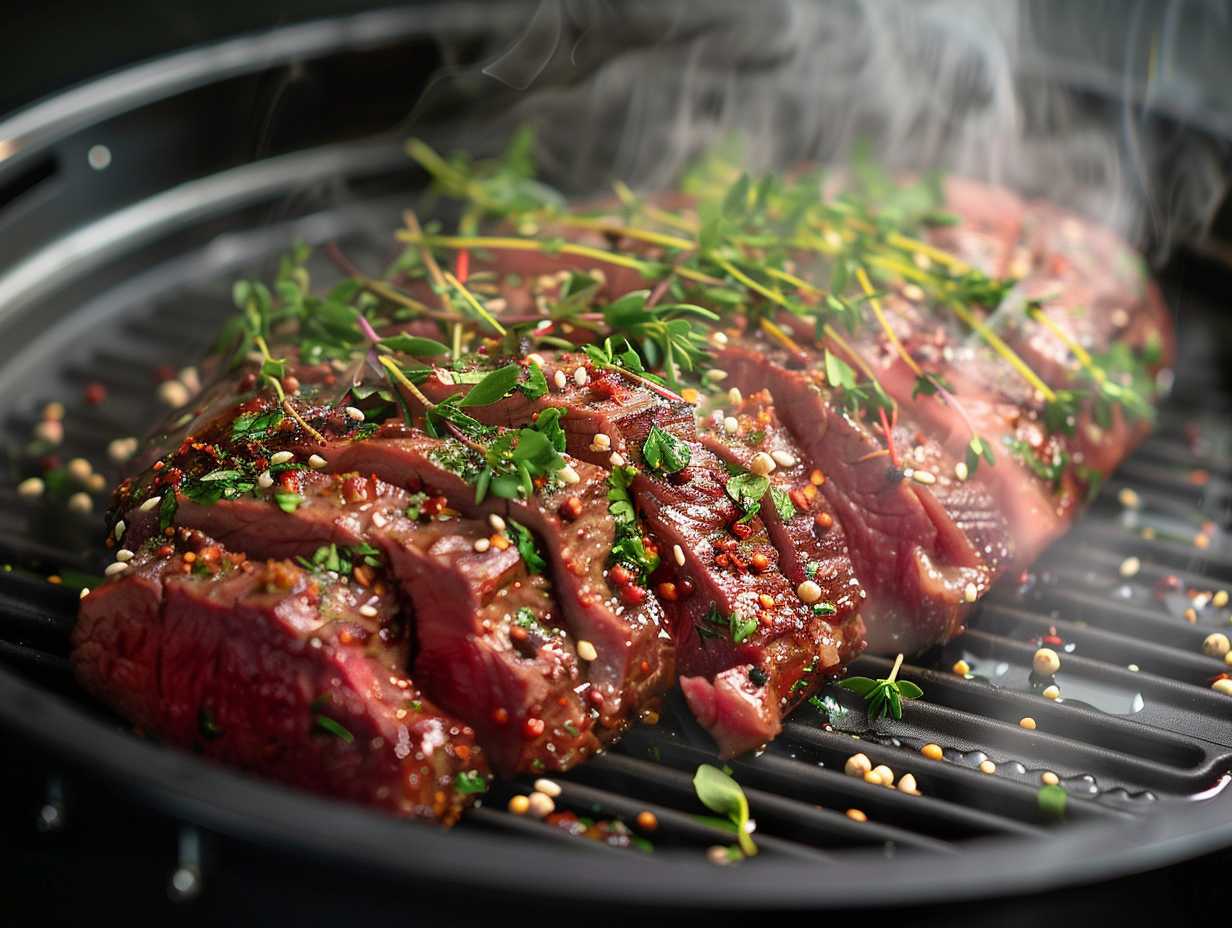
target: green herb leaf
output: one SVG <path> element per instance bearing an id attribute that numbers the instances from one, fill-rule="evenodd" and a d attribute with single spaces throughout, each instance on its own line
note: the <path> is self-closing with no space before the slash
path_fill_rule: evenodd
<path id="1" fill-rule="evenodd" d="M 465 395 L 457 404 L 462 407 L 488 405 L 502 399 L 517 385 L 522 368 L 517 363 L 511 363 L 488 374 Z"/>
<path id="2" fill-rule="evenodd" d="M 1045 817 L 1053 819 L 1062 819 L 1066 816 L 1068 796 L 1066 790 L 1058 785 L 1045 785 L 1038 791 L 1037 798 L 1040 811 Z"/>
<path id="3" fill-rule="evenodd" d="M 693 780 L 695 791 L 700 801 L 710 810 L 725 817 L 735 826 L 737 838 L 742 852 L 747 856 L 755 856 L 758 850 L 748 830 L 749 820 L 749 808 L 747 798 L 738 783 L 720 769 L 708 764 L 703 764 L 698 767 Z"/>
<path id="4" fill-rule="evenodd" d="M 675 473 L 687 467 L 691 460 L 691 450 L 688 445 L 656 426 L 652 427 L 642 447 L 642 453 L 647 466 L 665 473 Z"/>
<path id="5" fill-rule="evenodd" d="M 401 333 L 382 339 L 376 344 L 391 351 L 416 357 L 433 357 L 448 354 L 450 348 L 441 342 L 427 338 Z"/>
<path id="6" fill-rule="evenodd" d="M 164 493 L 159 506 L 159 525 L 160 533 L 165 533 L 167 529 L 171 526 L 178 508 L 178 503 L 174 489 L 168 488 Z"/>
<path id="7" fill-rule="evenodd" d="M 485 793 L 488 788 L 488 780 L 480 771 L 473 770 L 459 772 L 455 778 L 454 786 L 457 792 L 464 795 L 471 795 Z"/>
<path id="8" fill-rule="evenodd" d="M 725 486 L 728 495 L 744 513 L 739 522 L 747 523 L 757 516 L 762 498 L 770 489 L 770 481 L 768 477 L 756 475 L 749 472 L 742 472 L 730 477 Z"/>
<path id="9" fill-rule="evenodd" d="M 527 373 L 527 380 L 517 386 L 519 390 L 530 399 L 537 399 L 547 394 L 548 386 L 545 375 L 540 367 L 536 364 L 529 364 L 526 369 Z"/>
<path id="10" fill-rule="evenodd" d="M 859 676 L 854 676 L 838 681 L 837 685 L 852 692 L 863 697 L 867 697 L 877 686 L 877 681 L 870 678 Z"/>
<path id="11" fill-rule="evenodd" d="M 354 743 L 354 737 L 350 731 L 340 723 L 325 715 L 319 713 L 314 716 L 314 729 L 319 732 L 332 735 L 349 744 Z"/>
<path id="12" fill-rule="evenodd" d="M 525 526 L 518 522 L 510 519 L 507 524 L 517 549 L 530 573 L 539 574 L 544 573 L 547 567 L 547 563 L 539 552 L 534 536 Z"/>
<path id="13" fill-rule="evenodd" d="M 304 501 L 304 497 L 296 493 L 282 490 L 279 490 L 274 492 L 274 501 L 282 511 L 293 514 Z"/>
<path id="14" fill-rule="evenodd" d="M 785 522 L 795 517 L 796 513 L 796 509 L 789 496 L 786 492 L 776 487 L 771 487 L 770 492 L 773 505 L 780 519 Z"/>

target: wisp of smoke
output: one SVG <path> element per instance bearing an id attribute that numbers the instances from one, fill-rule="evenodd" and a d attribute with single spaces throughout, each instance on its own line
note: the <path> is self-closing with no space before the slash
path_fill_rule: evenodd
<path id="1" fill-rule="evenodd" d="M 807 161 L 842 162 L 857 139 L 868 140 L 883 163 L 904 170 L 936 168 L 1002 184 L 1071 206 L 1113 227 L 1160 258 L 1175 239 L 1201 237 L 1228 184 L 1228 142 L 1216 132 L 1232 113 L 1204 79 L 1232 45 L 1232 17 L 1218 0 L 1164 3 L 1120 0 L 1074 4 L 1058 0 L 767 0 L 763 2 L 624 2 L 545 0 L 527 8 L 524 30 L 483 68 L 488 87 L 515 94 L 504 116 L 509 125 L 530 120 L 537 127 L 547 172 L 573 190 L 597 190 L 617 175 L 649 189 L 668 185 L 698 152 L 736 135 L 750 170 L 778 168 Z"/>

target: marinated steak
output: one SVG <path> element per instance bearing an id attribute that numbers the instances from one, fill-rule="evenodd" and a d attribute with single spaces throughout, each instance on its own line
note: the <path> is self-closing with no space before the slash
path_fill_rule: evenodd
<path id="1" fill-rule="evenodd" d="M 441 235 L 408 213 L 404 252 L 380 280 L 336 257 L 350 279 L 314 295 L 301 251 L 283 261 L 274 289 L 243 281 L 219 351 L 199 365 L 206 382 L 135 458 L 110 515 L 108 545 L 118 550 L 105 582 L 83 600 L 72 656 L 82 682 L 145 731 L 239 766 L 417 818 L 452 823 L 489 776 L 567 770 L 608 745 L 675 683 L 725 758 L 760 747 L 780 732 L 783 718 L 867 647 L 889 653 L 920 650 L 959 635 L 976 603 L 998 579 L 1022 569 L 1070 524 L 1093 489 L 1150 427 L 1151 404 L 1173 348 L 1165 307 L 1122 242 L 1059 208 L 965 181 L 905 186 L 862 168 L 828 185 L 804 175 L 755 181 L 729 169 L 692 178 L 687 193 L 573 210 L 538 202 L 518 164 L 475 167 L 462 158 L 438 181 L 470 198 L 459 235 Z M 492 194 L 514 176 L 518 197 Z"/>
<path id="2" fill-rule="evenodd" d="M 385 808 L 396 813 L 447 824 L 455 820 L 472 795 L 483 790 L 488 766 L 469 726 L 431 704 L 405 671 L 409 640 L 391 586 L 381 578 L 364 588 L 287 561 L 254 561 L 224 548 L 198 532 L 179 528 L 166 545 L 151 544 L 133 557 L 124 571 L 84 598 L 73 640 L 73 662 L 80 680 L 142 729 L 170 743 L 300 787 Z"/>

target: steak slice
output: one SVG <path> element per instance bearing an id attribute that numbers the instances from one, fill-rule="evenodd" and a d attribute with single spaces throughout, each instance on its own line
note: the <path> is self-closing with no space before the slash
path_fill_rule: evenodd
<path id="1" fill-rule="evenodd" d="M 381 632 L 397 622 L 396 602 L 387 583 L 362 588 L 284 561 L 254 562 L 221 547 L 200 533 L 181 528 L 172 543 L 139 551 L 127 568 L 85 597 L 73 636 L 72 662 L 83 685 L 145 730 L 175 744 L 303 788 L 380 807 L 401 815 L 451 824 L 483 785 L 487 764 L 469 726 L 431 705 L 405 673 L 406 645 L 402 635 L 391 645 Z"/>
<path id="2" fill-rule="evenodd" d="M 822 610 L 800 600 L 796 590 L 805 577 L 792 581 L 779 567 L 780 552 L 759 516 L 746 519 L 726 491 L 729 474 L 720 460 L 698 440 L 692 406 L 666 397 L 616 371 L 597 369 L 581 356 L 565 353 L 545 359 L 545 373 L 555 390 L 539 399 L 514 394 L 492 405 L 469 410 L 490 424 L 524 425 L 543 408 L 563 406 L 567 411 L 561 421 L 571 453 L 612 466 L 637 465 L 631 486 L 639 510 L 664 561 L 655 576 L 658 594 L 670 619 L 683 678 L 696 680 L 685 689 L 700 699 L 698 715 L 727 757 L 759 746 L 779 733 L 781 716 L 821 682 L 837 673 L 860 648 L 861 632 L 853 626 L 836 633 Z M 689 448 L 689 466 L 675 474 L 663 474 L 647 466 L 641 449 L 654 428 Z M 741 712 L 712 712 L 706 706 L 721 699 L 709 690 L 721 674 L 726 682 L 720 694 L 740 693 L 741 702 L 761 701 Z M 451 385 L 429 377 L 430 395 L 438 400 L 451 393 Z"/>
<path id="3" fill-rule="evenodd" d="M 987 589 L 993 576 L 972 541 L 925 485 L 905 478 L 903 470 L 893 467 L 882 445 L 865 425 L 843 412 L 830 396 L 819 359 L 792 357 L 764 342 L 732 342 L 717 352 L 717 363 L 728 373 L 729 382 L 748 394 L 767 388 L 775 398 L 777 412 L 813 468 L 821 470 L 825 478 L 822 489 L 840 521 L 857 575 L 869 595 L 869 645 L 879 650 L 911 651 L 949 639 L 961 631 L 966 605 Z"/>
<path id="4" fill-rule="evenodd" d="M 471 480 L 480 463 L 469 448 L 457 441 L 434 439 L 419 431 L 389 422 L 378 434 L 360 442 L 338 442 L 315 450 L 325 459 L 327 471 L 369 473 L 402 487 L 428 488 L 446 497 L 452 506 L 473 517 L 495 514 L 518 523 L 537 535 L 545 551 L 562 616 L 579 649 L 584 641 L 593 646 L 597 656 L 586 665 L 587 701 L 600 712 L 602 723 L 611 729 L 625 726 L 635 712 L 670 686 L 676 655 L 658 603 L 640 588 L 616 585 L 605 567 L 615 538 L 615 527 L 608 510 L 606 473 L 578 461 L 572 464 L 579 480 L 573 484 L 554 483 L 526 501 L 490 497 L 477 505 Z"/>
<path id="5" fill-rule="evenodd" d="M 415 608 L 415 679 L 437 704 L 471 723 L 493 767 L 503 773 L 566 769 L 597 749 L 590 716 L 574 689 L 581 684 L 574 645 L 559 626 L 549 587 L 543 577 L 529 576 L 516 547 L 491 543 L 485 523 L 459 519 L 436 500 L 429 502 L 381 480 L 352 473 L 335 474 L 291 470 L 280 486 L 293 488 L 301 500 L 293 512 L 285 512 L 273 501 L 274 487 L 255 491 L 261 494 L 204 505 L 179 493 L 175 520 L 180 526 L 199 530 L 256 558 L 310 557 L 329 544 L 349 550 L 372 544 L 384 555 L 391 573 Z M 150 536 L 156 514 L 138 509 L 129 512 L 126 540 Z M 371 584 L 372 569 L 361 565 L 349 573 L 353 583 Z M 418 516 L 412 520 L 404 514 L 412 505 Z"/>
<path id="6" fill-rule="evenodd" d="M 483 522 L 453 519 L 422 524 L 401 515 L 375 537 L 392 571 L 414 602 L 417 619 L 416 677 L 436 701 L 471 721 L 494 769 L 507 776 L 519 771 L 565 771 L 599 749 L 593 718 L 576 691 L 584 686 L 576 650 L 562 626 L 545 577 L 530 573 L 515 546 L 494 544 Z"/>

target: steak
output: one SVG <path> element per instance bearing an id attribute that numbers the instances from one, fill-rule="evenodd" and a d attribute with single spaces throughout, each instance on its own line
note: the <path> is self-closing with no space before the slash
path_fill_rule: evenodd
<path id="1" fill-rule="evenodd" d="M 567 412 L 561 420 L 571 454 L 611 467 L 635 466 L 630 484 L 640 513 L 663 558 L 654 587 L 670 621 L 686 698 L 727 757 L 761 745 L 779 733 L 782 715 L 839 671 L 860 648 L 863 633 L 854 624 L 836 633 L 825 610 L 841 606 L 827 602 L 803 603 L 796 590 L 806 579 L 795 550 L 788 553 L 798 579 L 789 578 L 779 566 L 781 551 L 789 547 L 785 530 L 777 546 L 760 515 L 746 519 L 725 488 L 730 475 L 721 460 L 698 439 L 693 409 L 617 372 L 597 369 L 581 356 L 565 353 L 545 359 L 545 374 L 554 385 L 552 393 L 534 400 L 518 393 L 475 411 L 488 424 L 524 425 L 543 409 L 562 406 Z M 682 470 L 666 474 L 646 463 L 643 448 L 653 428 L 688 449 L 689 463 Z M 459 388 L 430 377 L 424 387 L 429 397 L 441 401 Z M 840 591 L 842 618 L 833 624 L 842 627 L 850 615 L 851 588 Z M 721 674 L 725 683 L 716 691 L 713 683 Z"/>
<path id="2" fill-rule="evenodd" d="M 391 586 L 379 579 L 366 589 L 285 561 L 253 561 L 227 550 L 199 532 L 179 528 L 168 544 L 147 546 L 129 562 L 128 568 L 85 596 L 74 633 L 72 659 L 78 677 L 88 689 L 146 731 L 170 743 L 303 788 L 376 806 L 407 816 L 450 824 L 483 786 L 488 766 L 469 726 L 430 703 L 404 671 L 408 647 Z"/>
<path id="3" fill-rule="evenodd" d="M 547 580 L 528 573 L 518 550 L 498 535 L 494 545 L 485 522 L 460 520 L 437 500 L 430 501 L 372 477 L 290 470 L 300 502 L 292 513 L 275 505 L 272 487 L 253 495 L 204 505 L 179 492 L 176 519 L 179 526 L 199 530 L 235 549 L 259 558 L 308 558 L 327 546 L 342 548 L 342 556 L 367 546 L 369 560 L 382 553 L 393 578 L 415 610 L 415 678 L 436 703 L 470 723 L 495 770 L 505 773 L 567 769 L 597 749 L 590 713 L 574 691 L 581 684 L 575 647 L 560 624 Z M 155 512 L 129 511 L 126 544 L 154 535 Z M 371 568 L 362 565 L 348 572 L 354 583 L 370 584 Z"/>

